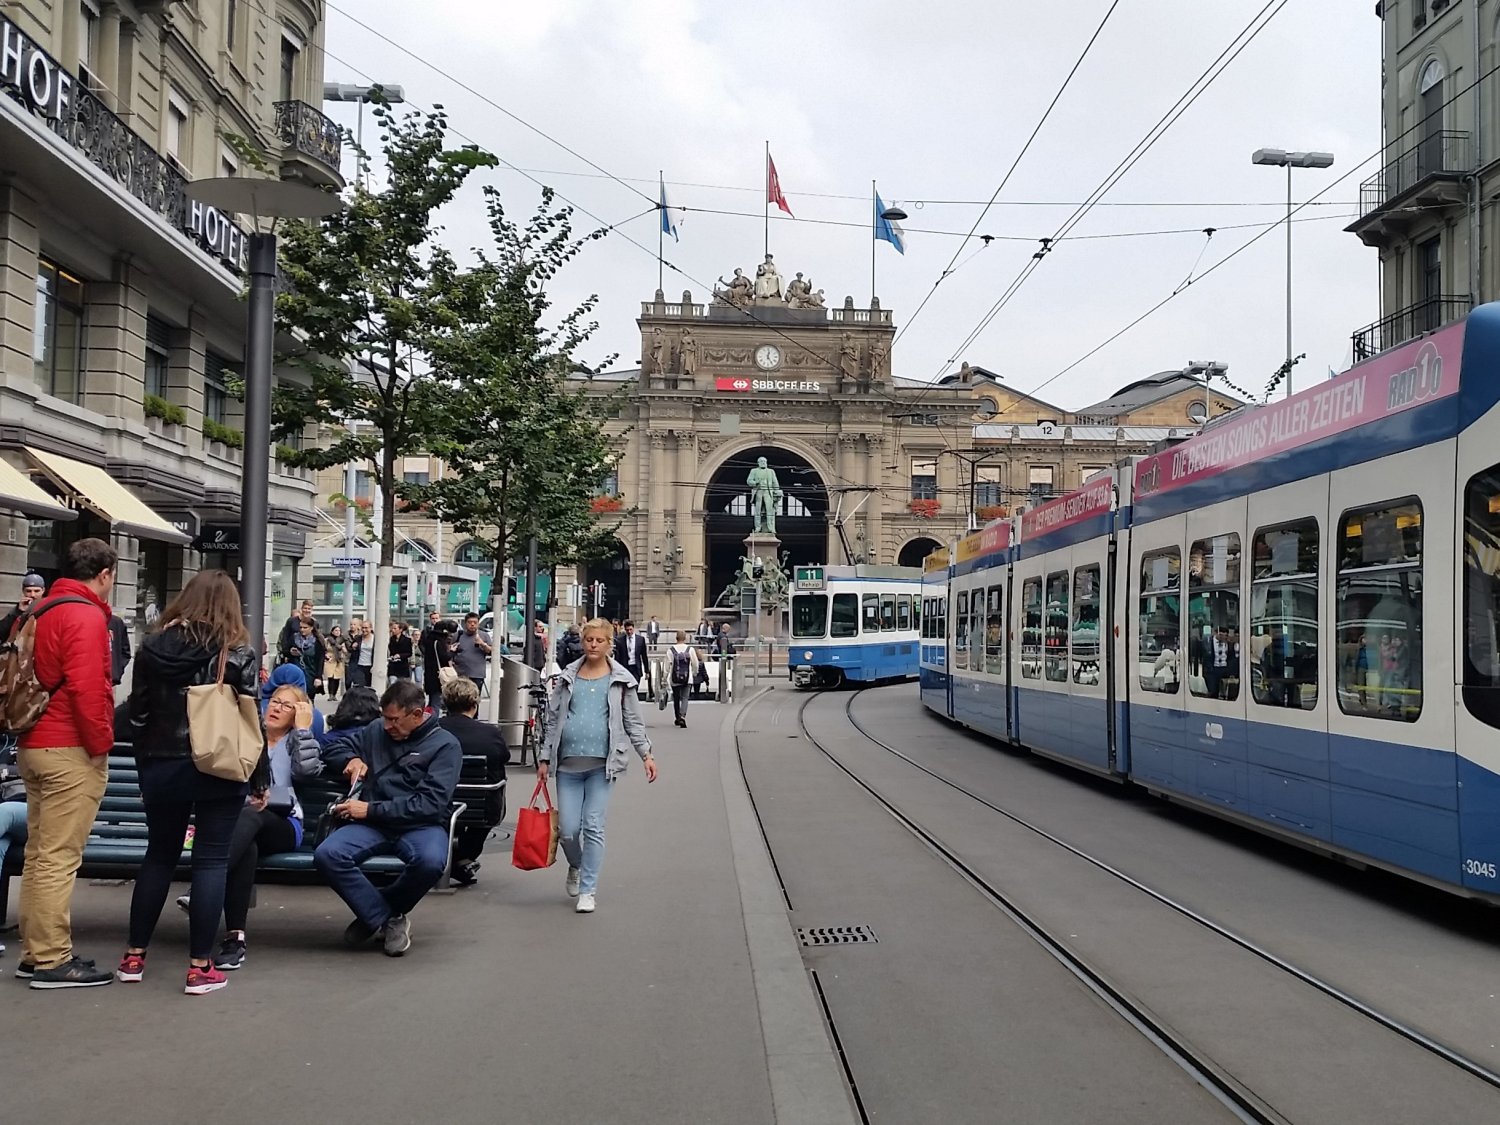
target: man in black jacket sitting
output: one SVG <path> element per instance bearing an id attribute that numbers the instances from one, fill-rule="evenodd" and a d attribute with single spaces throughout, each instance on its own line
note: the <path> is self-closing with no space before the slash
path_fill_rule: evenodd
<path id="1" fill-rule="evenodd" d="M 457 676 L 441 688 L 445 713 L 439 725 L 457 739 L 464 757 L 482 757 L 485 761 L 485 783 L 494 785 L 505 780 L 510 751 L 500 727 L 477 719 L 480 697 L 478 687 L 469 679 Z M 467 887 L 477 881 L 481 851 L 491 829 L 503 819 L 505 806 L 503 789 L 494 789 L 487 794 L 485 823 L 461 826 L 455 837 L 453 879 Z"/>
<path id="2" fill-rule="evenodd" d="M 459 742 L 426 712 L 423 686 L 408 680 L 398 680 L 388 687 L 381 699 L 382 719 L 325 746 L 323 758 L 330 770 L 341 771 L 350 783 L 361 782 L 361 792 L 336 807 L 333 813 L 349 821 L 326 838 L 315 853 L 315 866 L 356 915 L 344 934 L 346 944 L 358 947 L 380 934 L 386 955 L 401 956 L 411 945 L 409 913 L 446 870 L 449 846 L 447 823 L 462 764 Z M 358 866 L 370 856 L 394 853 L 406 863 L 402 874 L 385 889 L 377 889 Z"/>

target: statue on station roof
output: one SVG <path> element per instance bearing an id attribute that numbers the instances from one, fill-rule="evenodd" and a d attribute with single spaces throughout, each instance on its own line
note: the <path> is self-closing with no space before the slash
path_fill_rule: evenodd
<path id="1" fill-rule="evenodd" d="M 741 269 L 736 268 L 730 281 L 726 283 L 721 276 L 718 280 L 719 284 L 713 290 L 713 303 L 740 308 L 748 308 L 753 301 L 754 287 L 750 279 L 746 277 Z"/>
<path id="2" fill-rule="evenodd" d="M 777 300 L 782 298 L 782 279 L 774 264 L 772 255 L 767 254 L 763 263 L 757 266 L 754 287 L 754 295 L 757 300 Z"/>

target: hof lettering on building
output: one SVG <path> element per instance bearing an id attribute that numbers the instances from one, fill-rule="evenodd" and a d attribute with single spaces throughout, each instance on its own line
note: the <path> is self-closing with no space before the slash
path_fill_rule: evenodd
<path id="1" fill-rule="evenodd" d="M 46 123 L 50 130 L 131 194 L 233 272 L 244 271 L 247 238 L 236 221 L 219 211 L 189 202 L 184 189 L 188 179 L 106 107 L 100 99 L 8 18 L 0 15 L 0 93 Z"/>

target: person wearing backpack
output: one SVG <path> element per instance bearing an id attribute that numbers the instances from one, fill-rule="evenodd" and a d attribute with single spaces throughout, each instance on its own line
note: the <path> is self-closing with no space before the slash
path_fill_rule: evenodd
<path id="1" fill-rule="evenodd" d="M 16 971 L 34 990 L 101 986 L 113 981 L 113 974 L 76 955 L 72 947 L 70 904 L 82 853 L 107 785 L 109 753 L 114 741 L 114 704 L 110 662 L 109 603 L 117 562 L 116 551 L 99 538 L 84 538 L 68 547 L 63 576 L 17 625 L 16 648 L 0 660 L 0 685 L 8 711 L 19 695 L 40 690 L 51 694 L 39 718 L 20 734 L 18 766 L 26 788 L 29 832 L 20 900 L 22 956 Z M 17 675 L 29 659 L 27 683 Z"/>
<path id="2" fill-rule="evenodd" d="M 686 729 L 686 711 L 692 687 L 699 673 L 699 660 L 695 650 L 687 643 L 688 637 L 685 631 L 677 630 L 675 643 L 668 650 L 670 662 L 669 677 L 675 725 Z"/>

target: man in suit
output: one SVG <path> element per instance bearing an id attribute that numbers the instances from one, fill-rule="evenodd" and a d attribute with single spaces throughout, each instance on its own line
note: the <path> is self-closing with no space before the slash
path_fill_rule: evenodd
<path id="1" fill-rule="evenodd" d="M 615 660 L 626 667 L 639 683 L 644 685 L 648 693 L 648 698 L 654 698 L 653 688 L 645 674 L 647 653 L 645 637 L 636 632 L 634 621 L 626 620 L 622 634 L 615 640 Z"/>
<path id="2" fill-rule="evenodd" d="M 645 629 L 650 649 L 654 650 L 658 647 L 661 631 L 661 627 L 655 615 L 652 615 Z"/>

